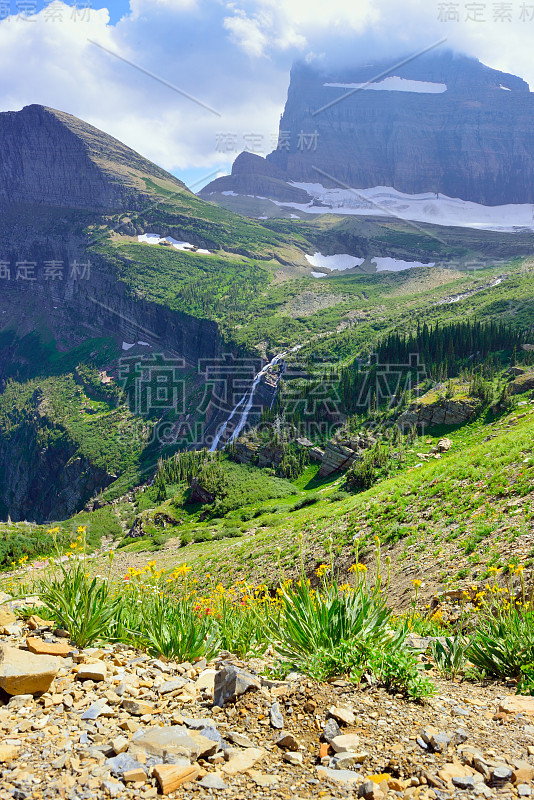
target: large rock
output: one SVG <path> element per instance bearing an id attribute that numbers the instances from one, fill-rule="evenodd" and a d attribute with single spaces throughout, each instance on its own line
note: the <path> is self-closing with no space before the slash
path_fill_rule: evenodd
<path id="1" fill-rule="evenodd" d="M 345 472 L 356 461 L 362 458 L 364 451 L 376 443 L 376 439 L 368 435 L 357 435 L 350 438 L 345 438 L 339 435 L 337 437 L 328 442 L 322 455 L 321 466 L 319 472 L 320 477 L 326 477 L 338 472 Z"/>
<path id="2" fill-rule="evenodd" d="M 209 505 L 214 503 L 216 498 L 214 494 L 209 491 L 199 483 L 198 479 L 194 477 L 191 482 L 190 487 L 189 503 L 194 504 Z"/>
<path id="3" fill-rule="evenodd" d="M 222 707 L 228 702 L 232 702 L 247 691 L 260 689 L 261 685 L 259 679 L 247 672 L 232 665 L 223 667 L 216 675 L 214 682 L 214 698 L 213 705 Z"/>
<path id="4" fill-rule="evenodd" d="M 326 477 L 335 473 L 348 470 L 351 465 L 361 457 L 360 453 L 333 441 L 329 441 L 326 447 L 323 455 L 320 469 L 318 473 L 320 477 Z"/>
<path id="5" fill-rule="evenodd" d="M 166 754 L 177 756 L 183 756 L 194 759 L 201 757 L 207 757 L 214 754 L 219 748 L 219 743 L 202 735 L 196 731 L 188 729 L 179 725 L 174 726 L 156 727 L 146 729 L 138 736 L 133 738 L 128 751 L 130 755 L 134 756 L 138 753 L 143 753 L 161 758 Z"/>
<path id="6" fill-rule="evenodd" d="M 414 427 L 426 427 L 438 425 L 454 425 L 463 424 L 473 417 L 479 405 L 478 401 L 473 398 L 468 398 L 464 400 L 446 399 L 439 399 L 434 402 L 426 402 L 424 397 L 419 401 L 414 403 L 398 417 L 397 424 L 402 429 Z"/>
<path id="7" fill-rule="evenodd" d="M 534 697 L 530 696 L 516 695 L 507 698 L 499 703 L 498 711 L 509 715 L 524 714 L 528 716 L 534 716 Z"/>
<path id="8" fill-rule="evenodd" d="M 534 372 L 530 372 L 521 375 L 512 380 L 509 385 L 509 390 L 512 395 L 520 394 L 534 389 Z"/>
<path id="9" fill-rule="evenodd" d="M 60 663 L 56 657 L 44 655 L 35 655 L 29 652 L 10 647 L 0 643 L 0 687 L 10 695 L 37 694 L 46 692 L 59 671 Z"/>

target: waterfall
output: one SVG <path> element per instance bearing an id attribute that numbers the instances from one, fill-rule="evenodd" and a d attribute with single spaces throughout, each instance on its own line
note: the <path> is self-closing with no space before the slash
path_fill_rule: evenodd
<path id="1" fill-rule="evenodd" d="M 230 437 L 229 444 L 238 437 L 246 424 L 251 409 L 253 404 L 254 395 L 257 387 L 263 376 L 285 356 L 286 352 L 277 355 L 256 374 L 250 387 L 236 405 L 225 422 L 220 425 L 217 431 L 213 442 L 210 448 L 210 452 L 215 451 L 226 432 L 233 418 L 240 412 L 241 416 L 238 423 Z M 291 352 L 295 351 L 294 347 Z"/>

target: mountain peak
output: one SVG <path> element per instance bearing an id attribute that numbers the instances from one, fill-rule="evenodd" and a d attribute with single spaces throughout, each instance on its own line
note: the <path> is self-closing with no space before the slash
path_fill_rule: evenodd
<path id="1" fill-rule="evenodd" d="M 271 198 L 280 201 L 304 202 L 288 196 L 288 189 L 301 192 L 311 185 L 327 188 L 362 189 L 388 186 L 406 195 L 434 193 L 487 205 L 534 203 L 534 98 L 527 83 L 519 77 L 495 70 L 468 56 L 446 51 L 429 53 L 416 58 L 382 61 L 335 68 L 300 62 L 293 66 L 286 105 L 280 123 L 279 147 L 263 160 L 237 158 L 231 178 L 225 179 L 225 190 Z M 202 190 L 203 197 L 222 191 L 216 180 Z"/>
<path id="2" fill-rule="evenodd" d="M 56 206 L 82 208 L 93 210 L 116 210 L 124 208 L 134 208 L 152 194 L 150 184 L 157 183 L 167 188 L 187 191 L 183 183 L 110 135 L 68 113 L 33 103 L 20 111 L 0 113 L 0 145 L 3 156 L 0 162 L 0 202 L 28 202 Z"/>

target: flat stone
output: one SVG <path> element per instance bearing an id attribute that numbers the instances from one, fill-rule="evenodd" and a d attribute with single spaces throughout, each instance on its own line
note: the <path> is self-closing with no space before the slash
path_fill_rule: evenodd
<path id="1" fill-rule="evenodd" d="M 473 776 L 473 771 L 468 767 L 458 763 L 446 763 L 438 773 L 438 777 L 447 784 L 452 784 L 454 778 Z"/>
<path id="2" fill-rule="evenodd" d="M 216 673 L 214 680 L 214 696 L 213 705 L 222 707 L 228 702 L 232 702 L 245 693 L 245 692 L 258 690 L 262 687 L 259 679 L 247 672 L 234 666 L 225 666 Z"/>
<path id="3" fill-rule="evenodd" d="M 242 747 L 247 748 L 255 747 L 254 743 L 246 736 L 237 732 L 231 731 L 226 734 L 226 738 L 227 738 L 235 744 Z"/>
<path id="4" fill-rule="evenodd" d="M 138 716 L 151 715 L 155 713 L 155 710 L 153 706 L 147 703 L 133 699 L 123 699 L 120 706 L 128 713 L 134 716 Z"/>
<path id="5" fill-rule="evenodd" d="M 180 786 L 186 783 L 196 780 L 200 771 L 198 765 L 181 766 L 169 764 L 161 764 L 153 767 L 153 774 L 156 778 L 159 784 L 162 794 L 168 794 L 174 791 Z"/>
<path id="6" fill-rule="evenodd" d="M 59 671 L 60 663 L 57 658 L 52 656 L 38 655 L 0 644 L 0 687 L 10 695 L 35 694 L 46 692 Z"/>
<path id="7" fill-rule="evenodd" d="M 81 681 L 90 680 L 97 682 L 99 682 L 107 679 L 107 668 L 105 663 L 99 660 L 98 662 L 85 664 L 81 664 L 76 675 L 76 679 Z"/>
<path id="8" fill-rule="evenodd" d="M 355 752 L 360 744 L 360 737 L 356 734 L 343 734 L 333 738 L 330 743 L 337 753 Z"/>
<path id="9" fill-rule="evenodd" d="M 282 730 L 284 726 L 284 719 L 281 712 L 279 704 L 276 700 L 272 705 L 270 709 L 270 723 L 274 729 Z"/>
<path id="10" fill-rule="evenodd" d="M 73 652 L 73 648 L 65 642 L 59 642 L 55 643 L 51 642 L 46 642 L 36 637 L 27 637 L 26 642 L 29 652 L 40 655 L 49 655 L 61 657 L 66 657 Z"/>
<path id="11" fill-rule="evenodd" d="M 150 666 L 156 669 L 161 672 L 168 672 L 170 671 L 170 667 L 159 659 L 151 659 L 153 660 L 149 661 L 149 666 Z"/>
<path id="12" fill-rule="evenodd" d="M 19 751 L 19 747 L 14 745 L 0 744 L 0 763 L 9 763 L 17 758 Z"/>
<path id="13" fill-rule="evenodd" d="M 199 781 L 199 785 L 206 788 L 217 790 L 225 790 L 228 788 L 221 777 L 215 773 L 209 773 L 203 777 L 201 781 Z"/>
<path id="14" fill-rule="evenodd" d="M 114 712 L 112 708 L 106 704 L 102 699 L 95 702 L 82 714 L 81 719 L 84 720 L 95 720 L 101 716 L 113 716 Z"/>
<path id="15" fill-rule="evenodd" d="M 264 788 L 269 787 L 275 785 L 279 783 L 279 777 L 275 775 L 261 773 L 259 770 L 250 769 L 247 774 L 250 776 L 256 785 Z"/>
<path id="16" fill-rule="evenodd" d="M 283 760 L 288 763 L 294 766 L 302 766 L 303 762 L 303 757 L 302 753 L 298 752 L 285 752 L 283 756 Z"/>
<path id="17" fill-rule="evenodd" d="M 328 709 L 328 713 L 337 721 L 345 724 L 351 726 L 355 724 L 356 718 L 352 710 L 345 707 L 339 706 L 334 706 Z"/>
<path id="18" fill-rule="evenodd" d="M 160 694 L 164 694 L 175 691 L 181 689 L 188 683 L 187 679 L 177 677 L 170 680 L 164 682 L 157 690 Z"/>
<path id="19" fill-rule="evenodd" d="M 512 770 L 508 766 L 502 765 L 504 766 L 497 767 L 492 770 L 492 779 L 499 782 L 510 781 L 512 777 Z"/>
<path id="20" fill-rule="evenodd" d="M 267 752 L 264 748 L 248 748 L 232 756 L 228 762 L 223 767 L 223 772 L 230 776 L 245 772 L 255 765 L 259 761 L 264 758 Z"/>
<path id="21" fill-rule="evenodd" d="M 339 769 L 334 769 L 323 766 L 318 766 L 317 769 L 318 778 L 322 780 L 329 780 L 346 785 L 355 785 L 361 783 L 362 777 L 360 774 L 351 770 Z"/>
<path id="22" fill-rule="evenodd" d="M 520 797 L 530 797 L 531 795 L 531 787 L 529 784 L 521 783 L 516 786 L 516 788 L 517 792 Z"/>
<path id="23" fill-rule="evenodd" d="M 122 779 L 126 782 L 134 782 L 145 781 L 147 777 L 146 773 L 142 766 L 141 766 L 124 771 L 122 775 Z"/>
<path id="24" fill-rule="evenodd" d="M 369 753 L 362 751 L 358 752 L 343 752 L 336 755 L 332 760 L 332 765 L 337 769 L 341 769 L 348 768 L 355 765 L 364 763 L 369 756 Z"/>
<path id="25" fill-rule="evenodd" d="M 134 755 L 141 752 L 164 759 L 165 754 L 180 756 L 184 755 L 190 758 L 206 757 L 215 753 L 219 748 L 219 744 L 195 731 L 191 731 L 184 727 L 178 726 L 154 727 L 139 731 L 140 735 L 134 734 L 128 752 Z"/>

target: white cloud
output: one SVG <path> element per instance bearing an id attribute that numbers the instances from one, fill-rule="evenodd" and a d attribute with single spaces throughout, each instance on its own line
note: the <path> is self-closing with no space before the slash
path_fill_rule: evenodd
<path id="1" fill-rule="evenodd" d="M 244 12 L 238 11 L 234 16 L 225 18 L 223 23 L 226 30 L 230 31 L 232 39 L 247 55 L 254 57 L 259 57 L 264 55 L 268 42 L 266 35 L 260 30 L 260 24 L 258 20 L 248 18 Z"/>

